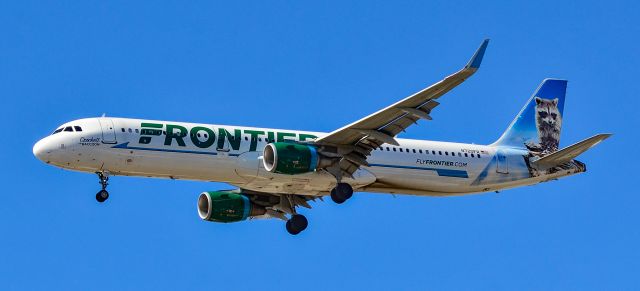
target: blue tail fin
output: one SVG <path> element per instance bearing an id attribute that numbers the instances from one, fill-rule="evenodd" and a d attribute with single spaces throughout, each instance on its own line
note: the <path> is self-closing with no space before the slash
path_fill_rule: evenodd
<path id="1" fill-rule="evenodd" d="M 497 146 L 504 146 L 522 148 L 526 148 L 532 151 L 550 153 L 558 150 L 559 145 L 566 91 L 567 81 L 555 79 L 545 79 L 540 85 L 517 116 L 499 139 L 492 145 Z"/>

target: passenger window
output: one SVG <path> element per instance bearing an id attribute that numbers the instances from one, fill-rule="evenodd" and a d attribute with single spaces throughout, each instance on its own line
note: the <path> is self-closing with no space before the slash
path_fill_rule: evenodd
<path id="1" fill-rule="evenodd" d="M 415 149 L 411 150 L 414 152 L 412 153 L 416 153 L 416 150 Z"/>
<path id="2" fill-rule="evenodd" d="M 445 155 L 449 156 L 447 155 L 449 155 L 448 152 L 445 151 Z"/>
<path id="3" fill-rule="evenodd" d="M 135 131 L 135 133 L 139 133 L 139 129 L 136 128 Z"/>
<path id="4" fill-rule="evenodd" d="M 438 155 L 442 155 L 442 151 L 437 152 L 440 154 Z"/>
<path id="5" fill-rule="evenodd" d="M 458 157 L 461 157 L 462 156 L 460 152 L 458 152 Z"/>
<path id="6" fill-rule="evenodd" d="M 120 129 L 122 130 L 120 131 L 125 132 L 125 129 L 123 128 Z"/>
<path id="7" fill-rule="evenodd" d="M 390 151 L 389 147 L 386 147 L 386 150 L 389 151 Z"/>
<path id="8" fill-rule="evenodd" d="M 258 141 L 261 142 L 262 142 L 262 138 L 258 138 Z"/>
<path id="9" fill-rule="evenodd" d="M 394 153 L 396 150 L 396 148 L 393 148 Z"/>
<path id="10" fill-rule="evenodd" d="M 463 154 L 466 156 L 464 157 L 468 157 L 468 154 L 467 153 Z"/>
<path id="11" fill-rule="evenodd" d="M 473 153 L 471 155 L 472 158 L 475 157 Z"/>
<path id="12" fill-rule="evenodd" d="M 432 149 L 432 154 L 435 155 L 437 153 L 433 150 Z"/>
<path id="13" fill-rule="evenodd" d="M 401 148 L 398 149 L 400 150 L 398 151 L 403 152 L 403 149 Z"/>
<path id="14" fill-rule="evenodd" d="M 75 131 L 77 132 L 81 132 L 82 130 L 83 129 L 79 126 L 74 126 Z"/>
<path id="15" fill-rule="evenodd" d="M 130 127 L 128 130 L 129 133 L 132 133 L 132 129 Z"/>
<path id="16" fill-rule="evenodd" d="M 204 133 L 203 136 L 204 134 L 204 138 L 208 138 L 208 134 Z"/>
<path id="17" fill-rule="evenodd" d="M 420 149 L 419 152 L 421 155 L 423 151 Z"/>
<path id="18" fill-rule="evenodd" d="M 481 158 L 479 153 L 477 156 L 477 158 Z"/>
<path id="19" fill-rule="evenodd" d="M 69 126 L 65 128 L 64 131 L 67 132 L 73 132 L 73 130 L 71 126 Z"/>
<path id="20" fill-rule="evenodd" d="M 246 136 L 244 137 L 245 141 L 248 141 L 248 137 Z"/>

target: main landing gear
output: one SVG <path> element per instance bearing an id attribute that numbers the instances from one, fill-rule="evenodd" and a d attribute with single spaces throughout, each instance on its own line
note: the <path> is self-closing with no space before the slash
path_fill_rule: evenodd
<path id="1" fill-rule="evenodd" d="M 109 176 L 108 177 L 108 172 L 96 172 L 99 178 L 102 189 L 96 194 L 96 200 L 101 203 L 105 201 L 109 198 L 109 194 L 106 188 L 108 184 Z"/>
<path id="2" fill-rule="evenodd" d="M 308 225 L 308 221 L 306 217 L 300 214 L 295 214 L 291 216 L 291 217 L 286 223 L 286 229 L 290 234 L 295 235 L 299 234 L 301 232 L 306 229 Z"/>
<path id="3" fill-rule="evenodd" d="M 347 183 L 343 183 L 339 182 L 331 191 L 331 198 L 335 203 L 340 204 L 344 203 L 347 200 L 352 197 L 353 193 L 353 189 L 351 185 Z"/>
<path id="4" fill-rule="evenodd" d="M 280 207 L 285 213 L 290 214 L 290 218 L 286 222 L 286 230 L 293 235 L 297 235 L 308 227 L 308 221 L 306 217 L 296 212 L 295 209 L 296 205 L 301 205 L 310 209 L 310 206 L 304 201 L 295 203 L 294 195 L 286 195 L 286 201 L 283 197 L 280 204 L 284 201 L 288 202 L 287 207 Z M 338 204 L 341 204 L 353 196 L 353 189 L 350 184 L 338 182 L 335 187 L 331 191 L 331 197 L 334 202 Z M 287 218 L 282 214 L 280 218 L 284 220 Z"/>
<path id="5" fill-rule="evenodd" d="M 271 216 L 286 221 L 286 231 L 292 235 L 297 235 L 306 229 L 308 225 L 308 221 L 305 216 L 297 213 L 296 208 L 298 205 L 307 208 L 311 208 L 311 206 L 307 203 L 305 198 L 298 197 L 294 195 L 285 194 L 280 197 L 278 204 L 274 205 L 271 209 L 267 209 L 267 214 L 271 214 Z"/>
<path id="6" fill-rule="evenodd" d="M 305 200 L 295 202 L 295 195 L 285 195 L 281 200 L 280 207 L 285 213 L 290 214 L 290 218 L 286 222 L 286 230 L 293 235 L 297 235 L 308 227 L 308 221 L 306 217 L 297 213 L 295 209 L 296 205 L 301 205 L 307 208 L 311 208 L 306 202 Z M 338 204 L 341 204 L 353 196 L 353 189 L 350 184 L 338 182 L 335 187 L 331 191 L 331 197 L 334 202 Z M 279 218 L 285 220 L 286 218 L 283 213 Z M 282 205 L 284 201 L 289 203 L 286 205 Z"/>

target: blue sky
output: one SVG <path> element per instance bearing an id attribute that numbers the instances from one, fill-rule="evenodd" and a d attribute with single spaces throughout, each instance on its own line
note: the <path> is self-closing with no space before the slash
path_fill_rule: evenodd
<path id="1" fill-rule="evenodd" d="M 2 193 L 0 197 L 0 289 L 132 290 L 147 289 L 370 289 L 501 290 L 639 289 L 640 201 L 634 182 L 638 129 L 639 7 L 636 1 L 529 1 L 524 3 L 475 1 L 379 1 L 302 3 L 297 0 L 215 4 L 210 1 L 106 1 L 5 1 L 0 4 L 0 85 L 5 131 L 0 144 Z M 32 145 L 64 121 L 101 115 L 323 131 L 330 131 L 373 112 L 436 81 L 462 67 L 485 36 L 492 38 L 479 73 L 441 99 L 432 121 L 410 129 L 402 137 L 487 144 L 496 140 L 544 77 L 569 79 L 561 145 L 565 146 L 602 131 L 616 135 L 580 158 L 588 164 L 588 173 L 549 183 L 491 194 L 446 198 L 358 194 L 341 206 L 326 201 L 302 212 L 311 220 L 308 230 L 295 237 L 287 234 L 281 221 L 256 221 L 224 225 L 200 221 L 195 208 L 197 195 L 203 191 L 229 188 L 225 184 L 119 177 L 112 178 L 110 200 L 101 205 L 93 197 L 99 186 L 95 176 L 48 167 L 31 155 Z"/>

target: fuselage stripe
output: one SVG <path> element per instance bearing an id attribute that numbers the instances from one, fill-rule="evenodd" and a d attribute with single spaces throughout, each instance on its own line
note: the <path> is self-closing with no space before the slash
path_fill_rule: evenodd
<path id="1" fill-rule="evenodd" d="M 461 178 L 469 178 L 467 171 L 460 170 L 442 169 L 430 168 L 411 166 L 390 165 L 384 164 L 371 164 L 368 166 L 375 167 L 394 168 L 403 169 L 424 170 L 431 171 L 435 171 L 440 176 L 452 177 Z"/>

